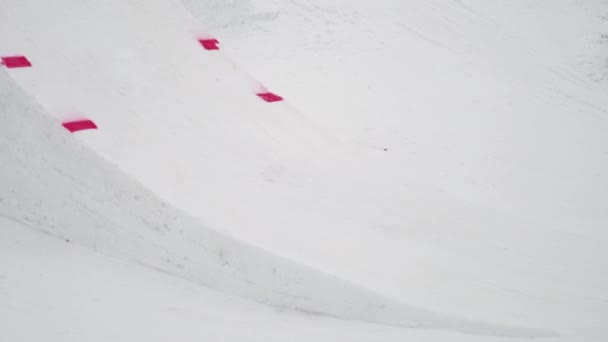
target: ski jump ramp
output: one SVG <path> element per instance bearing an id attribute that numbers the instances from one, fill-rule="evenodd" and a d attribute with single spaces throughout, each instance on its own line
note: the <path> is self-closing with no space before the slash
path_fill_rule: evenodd
<path id="1" fill-rule="evenodd" d="M 606 235 L 596 229 L 606 218 L 598 201 L 595 220 L 581 233 L 483 204 L 484 194 L 469 193 L 478 199 L 463 199 L 460 192 L 418 179 L 407 158 L 390 159 L 395 141 L 359 140 L 348 135 L 364 120 L 359 112 L 350 124 L 342 111 L 331 120 L 319 116 L 325 103 L 331 108 L 331 100 L 323 97 L 313 105 L 300 105 L 295 88 L 284 87 L 285 80 L 268 72 L 259 60 L 251 69 L 269 79 L 257 79 L 242 62 L 243 46 L 230 48 L 234 31 L 224 30 L 227 39 L 218 36 L 198 2 L 158 0 L 104 1 L 61 0 L 50 2 L 1 0 L 0 5 L 0 57 L 5 57 L 0 73 L 2 179 L 0 215 L 108 255 L 135 262 L 218 290 L 275 306 L 342 318 L 409 327 L 452 330 L 465 333 L 517 337 L 557 336 L 565 331 L 559 328 L 568 315 L 543 316 L 555 298 L 566 296 L 574 309 L 584 313 L 587 304 L 572 297 L 576 292 L 601 293 L 608 281 L 601 267 L 608 266 L 602 248 Z M 594 113 L 583 118 L 574 135 L 590 155 L 601 154 L 601 127 L 607 127 L 598 88 L 577 88 L 575 81 L 555 90 L 586 94 L 586 108 Z M 606 198 L 606 180 L 594 175 L 598 183 L 588 196 L 599 201 Z M 311 16 L 315 7 L 297 6 L 293 1 L 284 11 Z M 420 39 L 419 27 L 407 27 L 413 43 L 423 45 L 434 39 Z M 424 128 L 419 118 L 405 113 L 401 122 Z M 444 8 L 468 19 L 471 14 L 457 4 Z M 596 172 L 608 171 L 606 159 L 594 162 Z M 571 122 L 570 116 L 559 113 L 555 119 L 561 126 Z M 573 276 L 560 287 L 554 284 L 566 272 Z M 521 131 L 523 143 L 531 139 L 525 126 Z M 383 110 L 390 110 L 382 96 L 376 99 Z M 432 43 L 426 52 L 449 48 Z M 582 176 L 576 166 L 563 174 Z M 271 12 L 254 18 L 265 20 L 279 14 Z M 563 153 L 579 156 L 576 145 Z M 247 44 L 251 55 L 265 55 Z M 426 137 L 411 135 L 424 146 Z M 591 323 L 601 320 L 600 314 L 591 317 Z M 308 75 L 291 73 L 301 81 Z M 429 57 L 433 63 L 443 61 L 438 57 Z"/>

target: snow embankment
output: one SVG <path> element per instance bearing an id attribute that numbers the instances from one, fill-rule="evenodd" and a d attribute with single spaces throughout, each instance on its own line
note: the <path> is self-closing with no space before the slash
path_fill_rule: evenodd
<path id="1" fill-rule="evenodd" d="M 272 255 L 219 234 L 205 227 L 156 197 L 116 168 L 93 153 L 71 136 L 9 78 L 6 72 L 0 70 L 0 117 L 3 123 L 0 127 L 0 156 L 2 163 L 0 170 L 0 214 L 4 217 L 73 243 L 88 247 L 103 254 L 134 262 L 226 292 L 243 296 L 276 306 L 352 319 L 415 327 L 440 328 L 472 333 L 525 336 L 533 336 L 538 333 L 529 330 L 489 325 L 446 317 L 395 302 L 328 275 L 323 274 Z"/>

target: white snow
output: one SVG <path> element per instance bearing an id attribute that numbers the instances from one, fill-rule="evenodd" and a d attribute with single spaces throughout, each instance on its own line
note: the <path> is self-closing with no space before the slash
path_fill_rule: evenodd
<path id="1" fill-rule="evenodd" d="M 390 326 L 339 320 L 320 315 L 312 315 L 279 310 L 217 293 L 187 281 L 119 260 L 108 258 L 76 245 L 40 233 L 19 223 L 0 217 L 0 255 L 3 261 L 0 271 L 0 312 L 1 323 L 0 338 L 7 341 L 128 341 L 140 340 L 155 341 L 177 340 L 182 341 L 300 341 L 323 340 L 364 341 L 401 341 L 410 338 L 420 341 L 433 341 L 440 339 L 454 341 L 489 341 L 488 336 L 469 335 L 422 329 L 406 329 Z M 491 338 L 490 341 L 507 341 L 507 338 Z"/>
<path id="2" fill-rule="evenodd" d="M 131 0 L 127 1 L 58 0 L 53 2 L 0 0 L 0 55 L 26 54 L 33 68 L 0 70 L 0 225 L 3 281 L 11 291 L 0 290 L 0 321 L 10 322 L 11 330 L 0 329 L 0 339 L 27 341 L 41 338 L 20 328 L 31 319 L 47 340 L 163 339 L 205 337 L 199 321 L 211 327 L 212 340 L 334 339 L 343 340 L 466 340 L 551 336 L 558 340 L 601 341 L 607 337 L 608 271 L 608 95 L 607 69 L 608 2 L 600 0 L 524 0 L 294 1 Z M 95 120 L 100 130 L 67 134 L 59 122 L 81 116 Z M 246 300 L 353 320 L 349 322 L 273 309 Z M 219 38 L 221 51 L 204 51 L 196 40 L 205 35 Z M 267 88 L 287 99 L 270 105 L 254 95 Z M 104 269 L 82 283 L 69 281 L 98 267 Z M 111 280 L 125 281 L 125 293 L 118 294 Z M 135 332 L 125 320 L 143 314 L 133 326 L 146 325 Z M 179 287 L 177 298 L 153 295 Z M 70 327 L 62 330 L 44 321 L 50 317 Z M 87 317 L 98 310 L 106 325 Z M 210 308 L 190 304 L 211 301 Z M 51 276 L 41 270 L 48 266 L 55 270 Z M 108 304 L 99 308 L 92 297 Z M 62 239 L 54 241 L 37 230 Z M 112 316 L 119 306 L 124 316 Z M 51 281 L 50 291 L 40 285 Z"/>

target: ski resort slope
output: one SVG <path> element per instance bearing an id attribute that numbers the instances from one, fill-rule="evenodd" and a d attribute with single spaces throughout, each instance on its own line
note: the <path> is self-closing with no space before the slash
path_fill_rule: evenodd
<path id="1" fill-rule="evenodd" d="M 0 56 L 26 55 L 32 68 L 0 70 L 3 127 L 0 201 L 3 235 L 3 250 L 13 262 L 1 265 L 8 278 L 43 280 L 36 261 L 23 265 L 32 272 L 18 272 L 20 233 L 28 246 L 44 245 L 65 264 L 78 255 L 109 270 L 96 280 L 122 278 L 134 287 L 152 276 L 159 293 L 178 281 L 145 269 L 140 277 L 125 275 L 134 265 L 117 266 L 108 256 L 143 265 L 205 286 L 192 295 L 217 307 L 238 301 L 221 312 L 241 320 L 264 320 L 250 338 L 264 340 L 264 324 L 287 321 L 285 331 L 338 328 L 341 340 L 360 334 L 362 340 L 394 339 L 463 340 L 539 337 L 560 340 L 600 341 L 606 338 L 608 272 L 608 138 L 608 87 L 605 64 L 608 6 L 605 1 L 460 1 L 240 1 L 168 0 L 94 1 L 61 0 L 52 2 L 0 0 Z M 50 295 L 44 289 L 28 286 L 20 302 L 4 291 L 2 315 L 15 327 L 24 316 L 14 315 L 36 307 L 30 303 Z M 282 312 L 215 293 L 208 288 L 278 307 L 354 320 L 350 323 Z M 60 123 L 77 119 L 92 119 L 99 129 L 68 134 Z M 53 302 L 63 320 L 96 307 L 83 304 L 66 309 Z M 34 234 L 37 229 L 86 248 L 66 246 Z M 268 104 L 255 94 L 271 90 L 286 100 Z M 220 50 L 206 50 L 197 42 L 202 38 L 219 38 Z M 183 322 L 188 336 L 200 336 L 196 320 Z M 120 302 L 103 283 L 97 288 L 105 300 Z M 91 335 L 94 327 L 75 331 L 74 341 Z M 67 268 L 58 265 L 54 276 L 71 279 Z M 28 340 L 15 328 L 8 337 L 12 340 Z M 187 307 L 206 318 L 216 311 Z M 382 328 L 358 321 L 395 325 L 402 328 Z M 77 272 L 85 272 L 85 261 L 73 264 Z M 37 319 L 42 322 L 51 311 L 40 310 Z M 162 312 L 155 319 L 183 317 Z M 86 293 L 73 302 L 88 301 Z"/>

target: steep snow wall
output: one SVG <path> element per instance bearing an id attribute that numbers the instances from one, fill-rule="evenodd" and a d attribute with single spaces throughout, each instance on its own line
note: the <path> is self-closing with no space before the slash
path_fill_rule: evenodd
<path id="1" fill-rule="evenodd" d="M 0 215 L 55 236 L 90 248 L 101 253 L 134 262 L 226 292 L 239 295 L 274 306 L 330 315 L 338 317 L 414 327 L 447 329 L 471 333 L 524 336 L 539 334 L 532 330 L 496 326 L 437 315 L 422 309 L 403 305 L 348 283 L 269 254 L 221 235 L 205 227 L 152 194 L 116 168 L 90 151 L 66 131 L 12 81 L 5 71 L 0 71 L 0 148 L 0 180 Z"/>
<path id="2" fill-rule="evenodd" d="M 391 318 L 394 304 L 328 276 L 307 269 L 232 240 L 208 229 L 156 197 L 116 168 L 90 151 L 70 135 L 10 79 L 5 71 L 0 71 L 0 114 L 3 123 L 0 127 L 0 153 L 2 164 L 0 171 L 0 213 L 6 217 L 56 236 L 91 248 L 102 253 L 121 257 L 224 291 L 238 294 L 275 305 L 353 318 L 357 316 L 356 311 L 371 320 Z"/>

